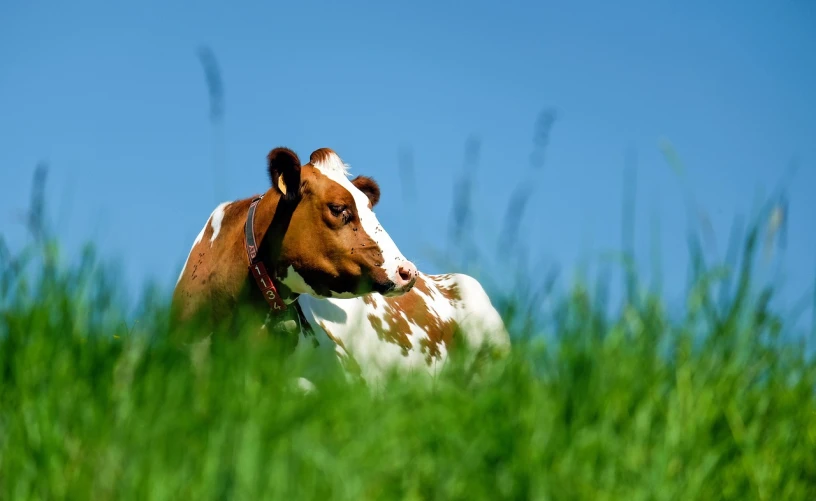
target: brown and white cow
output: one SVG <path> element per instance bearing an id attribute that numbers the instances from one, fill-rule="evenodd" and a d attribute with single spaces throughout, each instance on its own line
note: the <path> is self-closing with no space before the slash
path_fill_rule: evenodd
<path id="1" fill-rule="evenodd" d="M 373 388 L 379 388 L 390 371 L 423 373 L 433 377 L 442 369 L 451 353 L 465 342 L 469 350 L 466 362 L 472 366 L 479 354 L 495 354 L 501 357 L 509 354 L 510 338 L 502 319 L 481 284 L 474 278 L 464 274 L 429 275 L 420 273 L 413 289 L 398 297 L 385 297 L 376 293 L 349 299 L 321 299 L 302 295 L 298 300 L 309 325 L 302 331 L 298 348 L 310 349 L 311 345 L 305 338 L 309 326 L 317 333 L 316 338 L 335 350 L 336 356 L 350 377 L 359 377 Z"/>
<path id="2" fill-rule="evenodd" d="M 278 316 L 290 319 L 299 348 L 318 346 L 332 350 L 351 376 L 357 375 L 375 387 L 391 369 L 437 373 L 462 337 L 471 348 L 493 347 L 505 355 L 511 343 L 503 322 L 479 282 L 464 274 L 422 275 L 404 258 L 372 212 L 380 197 L 379 187 L 371 178 L 359 176 L 349 181 L 347 167 L 331 149 L 323 148 L 311 153 L 310 163 L 302 166 L 296 154 L 285 148 L 276 148 L 267 156 L 271 187 L 260 200 L 256 197 L 220 204 L 211 214 L 194 243 L 177 282 L 172 304 L 177 318 L 183 320 L 201 313 L 214 324 L 229 322 L 240 304 L 255 310 L 259 325 L 265 320 L 271 304 L 262 292 L 264 285 L 253 276 L 252 253 L 247 252 L 249 238 L 258 239 L 257 255 L 275 286 L 264 291 L 276 293 L 289 308 Z M 194 350 L 194 360 L 203 355 L 202 350 Z M 206 350 L 210 342 L 196 344 Z M 247 237 L 246 228 L 252 228 L 252 237 Z M 293 313 L 300 307 L 302 316 Z"/>
<path id="3" fill-rule="evenodd" d="M 417 280 L 417 269 L 402 254 L 379 222 L 372 209 L 379 199 L 379 187 L 373 179 L 360 175 L 350 181 L 346 165 L 332 149 L 322 148 L 311 153 L 309 164 L 302 165 L 297 155 L 287 148 L 279 147 L 272 150 L 267 156 L 270 187 L 262 196 L 222 203 L 212 213 L 196 238 L 176 284 L 173 296 L 173 319 L 183 321 L 200 314 L 213 325 L 229 323 L 239 306 L 247 306 L 256 311 L 261 325 L 271 309 L 279 308 L 290 315 L 295 308 L 288 308 L 301 294 L 318 298 L 351 298 L 374 292 L 393 298 L 411 290 Z"/>

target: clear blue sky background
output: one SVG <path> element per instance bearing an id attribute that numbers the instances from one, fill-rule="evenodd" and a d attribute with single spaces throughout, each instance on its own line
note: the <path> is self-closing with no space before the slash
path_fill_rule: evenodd
<path id="1" fill-rule="evenodd" d="M 685 283 L 687 214 L 681 183 L 660 154 L 660 138 L 670 140 L 683 159 L 690 188 L 711 222 L 716 240 L 713 252 L 723 255 L 734 216 L 749 212 L 760 188 L 768 195 L 794 160 L 800 165 L 790 185 L 787 246 L 781 271 L 788 306 L 812 288 L 816 263 L 816 100 L 816 3 L 804 0 L 774 2 L 480 2 L 130 2 L 1 2 L 0 22 L 0 230 L 14 246 L 26 235 L 15 216 L 27 206 L 31 175 L 41 159 L 51 164 L 48 191 L 52 219 L 69 250 L 92 238 L 106 255 L 120 259 L 134 291 L 147 278 L 171 288 L 194 238 L 217 202 L 213 178 L 214 132 L 209 120 L 209 100 L 197 49 L 203 43 L 213 48 L 223 72 L 226 113 L 223 131 L 225 179 L 217 186 L 224 200 L 245 197 L 267 189 L 264 156 L 275 145 L 290 145 L 305 159 L 316 147 L 331 146 L 359 173 L 375 176 L 384 191 L 378 214 L 395 241 L 425 271 L 454 271 L 455 265 L 441 265 L 425 252 L 428 245 L 442 246 L 447 235 L 454 186 L 462 172 L 466 138 L 474 134 L 481 139 L 480 161 L 474 172 L 478 236 L 494 248 L 507 199 L 520 181 L 528 179 L 535 121 L 542 108 L 557 109 L 543 168 L 533 176 L 535 189 L 521 225 L 522 239 L 545 262 L 570 270 L 582 259 L 620 248 L 623 175 L 627 151 L 638 157 L 636 244 L 646 270 L 652 220 L 657 217 L 666 291 L 678 295 Z M 398 168 L 400 147 L 412 147 L 418 200 L 405 199 Z"/>

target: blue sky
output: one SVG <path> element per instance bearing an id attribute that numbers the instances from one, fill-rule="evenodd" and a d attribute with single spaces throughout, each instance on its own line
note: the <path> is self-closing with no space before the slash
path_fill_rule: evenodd
<path id="1" fill-rule="evenodd" d="M 816 203 L 812 196 L 816 183 L 816 4 L 803 0 L 781 2 L 371 2 L 212 2 L 64 3 L 2 2 L 0 15 L 0 231 L 14 245 L 25 235 L 15 215 L 27 205 L 31 176 L 38 161 L 51 164 L 48 191 L 52 219 L 69 250 L 94 239 L 106 255 L 119 259 L 134 290 L 147 278 L 171 288 L 193 240 L 217 202 L 253 195 L 268 188 L 263 157 L 273 146 L 288 145 L 305 158 L 317 147 L 332 147 L 359 173 L 375 176 L 384 192 L 377 214 L 404 253 L 427 272 L 453 271 L 457 264 L 443 265 L 432 259 L 426 246 L 446 243 L 454 185 L 462 175 L 466 138 L 480 139 L 480 159 L 473 173 L 477 237 L 495 250 L 508 197 L 520 182 L 533 187 L 532 199 L 520 224 L 521 237 L 535 255 L 568 271 L 582 259 L 620 248 L 623 174 L 627 153 L 637 157 L 636 250 L 648 258 L 652 222 L 657 219 L 666 291 L 679 294 L 685 282 L 687 216 L 681 183 L 660 154 L 659 141 L 668 139 L 684 160 L 688 185 L 712 222 L 717 253 L 723 254 L 733 218 L 751 210 L 759 189 L 769 195 L 793 161 L 799 166 L 787 192 L 790 204 L 782 277 L 790 304 L 811 289 L 816 271 Z M 205 43 L 216 53 L 224 78 L 226 115 L 220 136 L 209 123 L 208 93 L 196 49 Z M 557 109 L 542 170 L 530 171 L 534 123 L 542 109 Z M 412 149 L 418 199 L 405 199 L 398 165 L 400 149 Z M 213 154 L 222 150 L 226 174 L 214 187 Z"/>

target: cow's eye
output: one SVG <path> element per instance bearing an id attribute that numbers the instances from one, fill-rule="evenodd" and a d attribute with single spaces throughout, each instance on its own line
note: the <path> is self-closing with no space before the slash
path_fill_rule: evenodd
<path id="1" fill-rule="evenodd" d="M 346 206 L 337 204 L 329 204 L 329 208 L 334 217 L 342 217 L 344 221 L 348 221 L 350 218 L 350 212 Z"/>

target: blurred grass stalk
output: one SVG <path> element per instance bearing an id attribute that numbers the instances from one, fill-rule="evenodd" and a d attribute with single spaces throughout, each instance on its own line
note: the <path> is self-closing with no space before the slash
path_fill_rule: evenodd
<path id="1" fill-rule="evenodd" d="M 208 46 L 200 46 L 197 55 L 204 71 L 205 80 L 207 87 L 210 109 L 209 115 L 212 131 L 212 145 L 214 196 L 214 203 L 218 204 L 225 200 L 228 191 L 226 187 L 225 144 L 224 118 L 225 114 L 225 96 L 222 72 L 213 50 Z"/>

